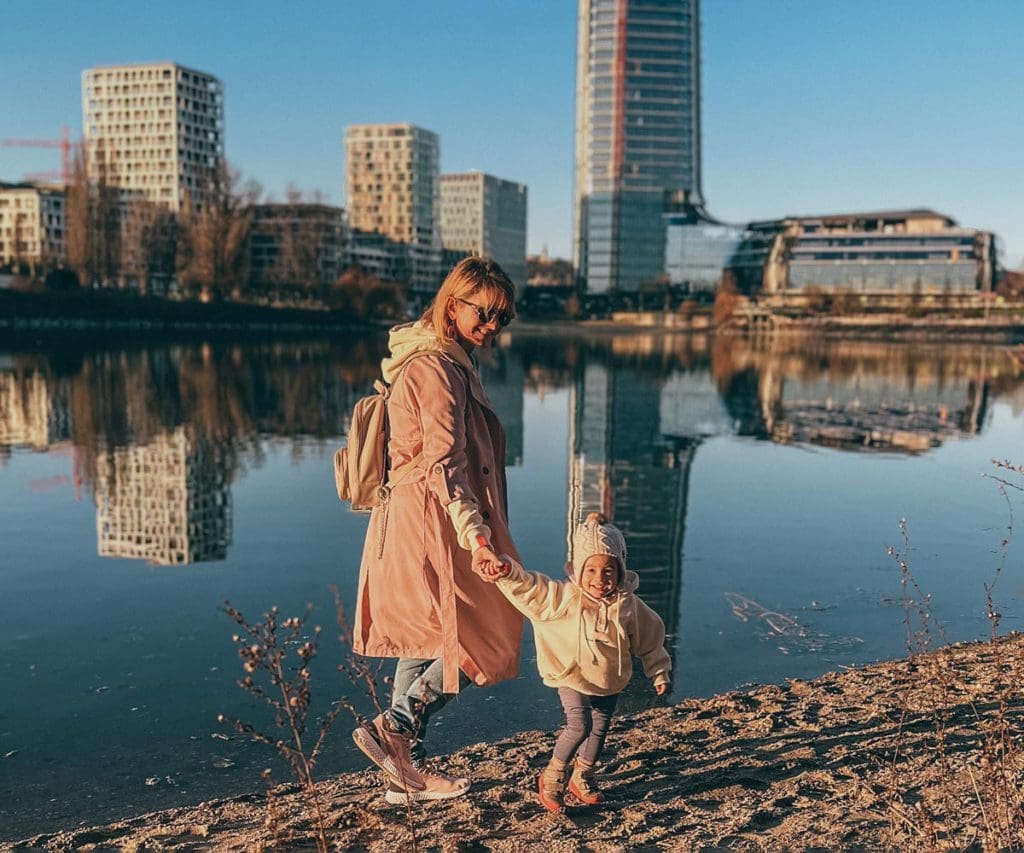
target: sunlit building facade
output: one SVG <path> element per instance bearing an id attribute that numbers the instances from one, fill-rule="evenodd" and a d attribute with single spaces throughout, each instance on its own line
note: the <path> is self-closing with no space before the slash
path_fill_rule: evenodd
<path id="1" fill-rule="evenodd" d="M 0 265 L 9 265 L 15 263 L 40 264 L 63 263 L 66 259 L 66 193 L 62 187 L 37 186 L 32 184 L 0 184 Z"/>
<path id="2" fill-rule="evenodd" d="M 188 199 L 201 206 L 224 158 L 224 111 L 222 82 L 212 75 L 170 62 L 103 66 L 84 71 L 82 77 L 82 99 L 85 152 L 88 174 L 122 190 L 123 198 L 142 198 L 178 212 Z"/>
<path id="3" fill-rule="evenodd" d="M 441 274 L 441 252 L 439 212 L 439 167 L 440 145 L 437 134 L 408 123 L 355 125 L 348 126 L 345 136 L 346 160 L 346 208 L 349 224 L 354 233 L 378 234 L 402 246 L 407 257 L 408 283 L 413 290 L 423 294 L 435 290 Z"/>
<path id="4" fill-rule="evenodd" d="M 527 278 L 526 261 L 527 191 L 526 185 L 479 172 L 442 175 L 440 179 L 440 230 L 443 249 L 462 256 L 477 255 L 495 260 L 510 277 L 517 287 L 525 287 Z"/>
<path id="5" fill-rule="evenodd" d="M 575 157 L 574 264 L 588 292 L 631 291 L 663 279 L 665 236 L 664 214 L 691 205 L 702 207 L 701 161 L 699 0 L 580 0 L 578 10 Z"/>
<path id="6" fill-rule="evenodd" d="M 798 217 L 751 223 L 729 263 L 730 274 L 742 292 L 774 294 L 807 292 L 816 289 L 824 292 L 847 291 L 871 294 L 965 294 L 991 291 L 995 256 L 995 238 L 992 233 L 959 226 L 953 218 L 926 208 Z"/>

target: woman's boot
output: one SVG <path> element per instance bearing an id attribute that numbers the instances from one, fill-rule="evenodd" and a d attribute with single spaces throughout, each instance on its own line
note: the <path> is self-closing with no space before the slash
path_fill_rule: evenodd
<path id="1" fill-rule="evenodd" d="M 564 800 L 566 779 L 568 768 L 566 763 L 553 757 L 539 776 L 538 785 L 539 800 L 542 806 L 549 811 L 559 813 L 564 812 Z"/>
<path id="2" fill-rule="evenodd" d="M 588 805 L 594 805 L 604 801 L 604 796 L 593 782 L 594 766 L 578 759 L 574 763 L 571 777 L 568 783 L 568 791 L 582 803 Z"/>

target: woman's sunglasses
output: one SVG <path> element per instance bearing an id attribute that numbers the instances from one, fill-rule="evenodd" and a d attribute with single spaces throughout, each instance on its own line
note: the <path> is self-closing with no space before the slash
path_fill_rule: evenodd
<path id="1" fill-rule="evenodd" d="M 458 302 L 475 309 L 478 319 L 481 324 L 487 324 L 493 319 L 497 319 L 498 324 L 502 327 L 507 326 L 511 321 L 512 317 L 510 313 L 506 311 L 500 311 L 495 308 L 486 309 L 477 304 L 461 298 L 455 297 Z"/>

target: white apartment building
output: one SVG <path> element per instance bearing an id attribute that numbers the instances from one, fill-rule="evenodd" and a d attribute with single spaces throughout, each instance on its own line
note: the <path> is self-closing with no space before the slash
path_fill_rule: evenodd
<path id="1" fill-rule="evenodd" d="M 5 266 L 18 262 L 33 265 L 40 264 L 63 263 L 66 259 L 66 194 L 63 188 L 39 186 L 31 184 L 0 184 L 0 265 Z"/>
<path id="2" fill-rule="evenodd" d="M 82 72 L 83 127 L 88 175 L 105 178 L 108 184 L 121 188 L 126 196 L 142 197 L 178 212 L 189 196 L 201 205 L 208 182 L 223 162 L 223 85 L 216 77 L 171 62 L 160 63 L 102 66 Z"/>
<path id="3" fill-rule="evenodd" d="M 354 240 L 358 242 L 358 232 L 380 234 L 403 245 L 408 256 L 409 284 L 411 289 L 425 294 L 436 289 L 440 278 L 439 199 L 438 192 L 440 143 L 437 134 L 408 123 L 358 125 L 348 126 L 345 136 L 346 158 L 346 209 Z"/>
<path id="4" fill-rule="evenodd" d="M 477 255 L 495 260 L 518 287 L 525 287 L 527 278 L 526 259 L 527 186 L 476 171 L 466 173 L 442 175 L 440 179 L 440 230 L 443 249 L 469 255 Z"/>

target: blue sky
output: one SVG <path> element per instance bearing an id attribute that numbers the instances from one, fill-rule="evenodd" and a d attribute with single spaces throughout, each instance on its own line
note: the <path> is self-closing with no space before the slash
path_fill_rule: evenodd
<path id="1" fill-rule="evenodd" d="M 280 198 L 289 184 L 343 201 L 343 130 L 350 123 L 408 120 L 440 133 L 442 171 L 484 170 L 529 185 L 529 249 L 566 256 L 571 238 L 576 3 L 571 0 L 376 0 L 372 2 L 191 2 L 158 5 L 98 0 L 90 3 L 9 3 L 2 13 L 4 73 L 0 91 L 0 137 L 58 137 L 62 123 L 81 133 L 80 73 L 97 64 L 170 60 L 213 73 L 225 82 L 226 153 L 235 166 Z M 1019 0 L 860 0 L 705 0 L 702 7 L 704 188 L 710 212 L 727 221 L 893 207 L 933 207 L 968 225 L 996 231 L 1012 267 L 1024 258 L 1024 38 L 1024 3 Z M 0 181 L 58 168 L 56 151 L 0 147 Z"/>

